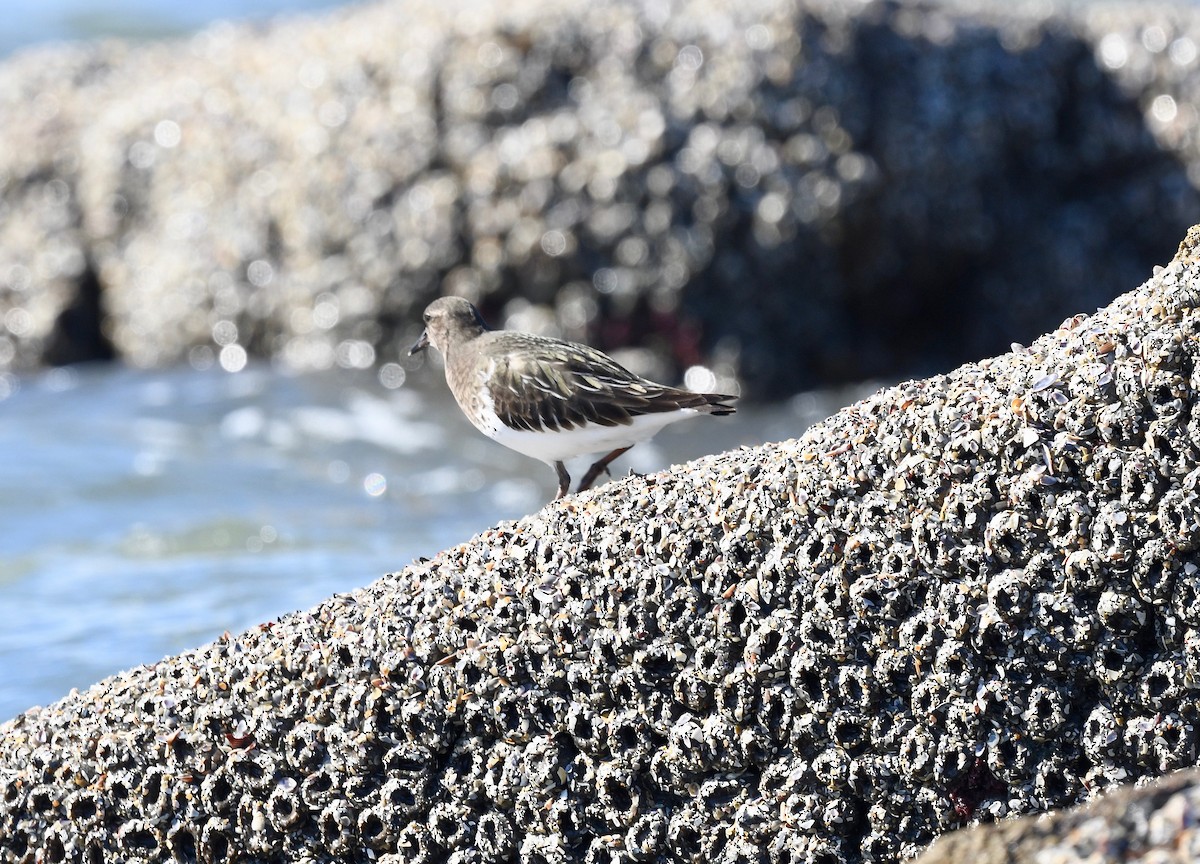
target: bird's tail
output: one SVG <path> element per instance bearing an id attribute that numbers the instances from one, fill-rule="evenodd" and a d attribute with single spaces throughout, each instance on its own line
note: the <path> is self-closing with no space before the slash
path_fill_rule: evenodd
<path id="1" fill-rule="evenodd" d="M 709 393 L 695 393 L 693 403 L 682 406 L 692 408 L 701 412 L 718 416 L 724 416 L 736 413 L 736 407 L 729 403 L 739 397 L 733 395 Z"/>

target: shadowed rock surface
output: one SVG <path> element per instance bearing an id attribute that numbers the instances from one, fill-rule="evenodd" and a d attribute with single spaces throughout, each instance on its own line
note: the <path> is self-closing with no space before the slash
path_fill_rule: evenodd
<path id="1" fill-rule="evenodd" d="M 944 835 L 915 864 L 1086 864 L 1122 864 L 1142 861 L 1155 864 L 1186 864 L 1200 859 L 1200 835 L 1196 819 L 1200 808 L 1200 771 L 1182 771 L 1148 785 L 1117 790 L 1089 804 L 1045 817 L 1027 817 L 991 826 L 982 826 Z"/>
<path id="2" fill-rule="evenodd" d="M 1200 349 L 1200 226 L 1194 227 L 1170 266 L 1093 317 L 1077 316 L 1029 347 L 940 376 L 883 390 L 792 440 L 724 454 L 559 501 L 347 595 L 170 659 L 121 674 L 0 726 L 0 860 L 481 861 L 897 861 L 966 822 L 1063 807 L 1097 790 L 1195 764 L 1200 653 L 1197 360 Z"/>
<path id="3" fill-rule="evenodd" d="M 394 0 L 265 28 L 217 26 L 183 42 L 136 46 L 115 43 L 31 51 L 0 65 L 0 370 L 116 354 L 142 366 L 180 360 L 237 368 L 248 350 L 301 368 L 362 367 L 394 358 L 417 334 L 420 310 L 439 292 L 467 295 L 496 323 L 581 339 L 606 350 L 636 344 L 651 353 L 623 358 L 662 378 L 702 360 L 755 395 L 784 395 L 817 383 L 922 374 L 1005 349 L 1080 310 L 1091 310 L 1142 278 L 1200 211 L 1197 117 L 1191 96 L 1200 81 L 1200 11 L 1190 4 L 1054 4 L 876 3 L 687 0 L 672 6 L 559 0 Z"/>

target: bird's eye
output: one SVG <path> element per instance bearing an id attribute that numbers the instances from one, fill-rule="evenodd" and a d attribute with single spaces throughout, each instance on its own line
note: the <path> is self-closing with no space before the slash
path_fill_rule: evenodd
<path id="1" fill-rule="evenodd" d="M 430 323 L 432 319 L 432 315 L 429 313 L 423 313 L 423 320 L 426 324 Z"/>

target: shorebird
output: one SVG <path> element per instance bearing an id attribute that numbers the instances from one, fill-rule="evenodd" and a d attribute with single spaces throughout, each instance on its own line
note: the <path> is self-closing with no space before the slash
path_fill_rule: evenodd
<path id="1" fill-rule="evenodd" d="M 409 352 L 410 356 L 433 345 L 443 356 L 447 383 L 461 410 L 476 428 L 502 445 L 550 465 L 558 472 L 558 499 L 568 494 L 571 480 L 564 461 L 585 455 L 602 454 L 581 478 L 576 491 L 587 490 L 612 461 L 638 443 L 647 441 L 668 424 L 703 414 L 728 415 L 735 412 L 732 395 L 696 393 L 655 383 L 627 370 L 605 354 L 585 345 L 520 332 L 491 330 L 471 302 L 457 297 L 443 297 L 430 304 L 423 314 L 425 330 Z"/>

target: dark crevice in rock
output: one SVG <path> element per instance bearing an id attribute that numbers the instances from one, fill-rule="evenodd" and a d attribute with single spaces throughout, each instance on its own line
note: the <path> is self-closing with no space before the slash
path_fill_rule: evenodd
<path id="1" fill-rule="evenodd" d="M 94 361 L 111 361 L 117 357 L 114 348 L 104 331 L 106 318 L 103 306 L 103 288 L 93 262 L 89 258 L 79 277 L 74 301 L 59 314 L 45 348 L 44 359 L 49 365 L 59 366 Z"/>

